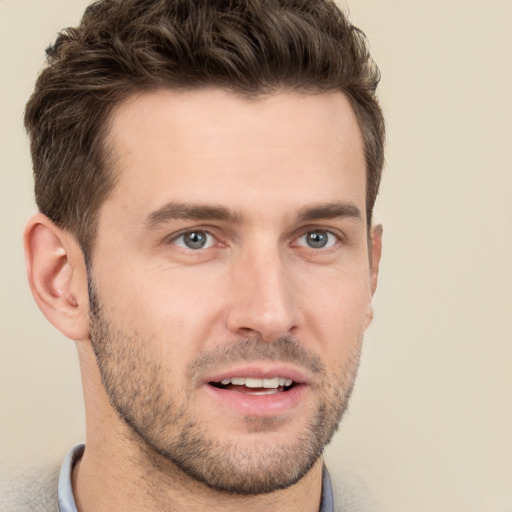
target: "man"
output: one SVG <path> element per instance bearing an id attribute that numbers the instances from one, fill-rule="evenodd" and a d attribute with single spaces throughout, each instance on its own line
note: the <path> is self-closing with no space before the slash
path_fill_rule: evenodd
<path id="1" fill-rule="evenodd" d="M 382 231 L 371 223 L 383 162 L 384 125 L 375 94 L 379 73 L 370 59 L 361 33 L 328 1 L 251 0 L 238 2 L 178 0 L 100 0 L 88 8 L 79 27 L 64 30 L 48 53 L 48 63 L 27 106 L 25 121 L 31 140 L 38 213 L 26 224 L 25 243 L 29 282 L 36 301 L 49 321 L 76 343 L 82 374 L 86 413 L 86 443 L 71 450 L 58 480 L 60 512 L 285 510 L 334 511 L 330 478 L 322 462 L 322 451 L 332 437 L 347 406 L 357 370 L 363 334 L 372 319 L 371 299 L 376 288 Z"/>

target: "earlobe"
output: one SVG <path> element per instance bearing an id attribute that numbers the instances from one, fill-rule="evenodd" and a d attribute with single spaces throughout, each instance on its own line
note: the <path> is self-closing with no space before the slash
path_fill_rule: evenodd
<path id="1" fill-rule="evenodd" d="M 88 305 L 87 276 L 82 252 L 75 239 L 68 233 L 57 227 L 52 221 L 42 214 L 36 214 L 27 223 L 24 234 L 24 243 L 26 264 L 29 283 L 34 299 L 47 319 L 68 338 L 75 340 L 80 340 L 88 338 Z"/>

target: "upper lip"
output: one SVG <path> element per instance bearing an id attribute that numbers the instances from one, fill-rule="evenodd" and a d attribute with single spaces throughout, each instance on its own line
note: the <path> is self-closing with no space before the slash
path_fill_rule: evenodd
<path id="1" fill-rule="evenodd" d="M 207 375 L 202 380 L 203 383 L 216 382 L 220 382 L 224 379 L 237 378 L 247 378 L 262 379 L 267 378 L 280 377 L 293 380 L 295 384 L 307 384 L 312 380 L 312 376 L 308 370 L 291 366 L 287 364 L 269 363 L 263 363 L 259 364 L 254 364 L 236 367 L 231 368 Z"/>

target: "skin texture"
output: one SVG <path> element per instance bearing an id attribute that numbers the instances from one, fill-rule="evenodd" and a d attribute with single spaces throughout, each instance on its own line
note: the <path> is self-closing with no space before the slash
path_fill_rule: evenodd
<path id="1" fill-rule="evenodd" d="M 34 217 L 25 231 L 29 274 L 36 299 L 48 318 L 77 343 L 83 376 L 87 421 L 87 450 L 73 478 L 79 510 L 237 510 L 319 510 L 322 449 L 334 432 L 346 406 L 355 379 L 364 331 L 372 319 L 371 299 L 376 286 L 380 249 L 380 230 L 374 231 L 370 266 L 365 208 L 365 169 L 361 134 L 348 100 L 340 93 L 309 95 L 284 92 L 249 100 L 216 89 L 190 92 L 158 91 L 130 98 L 114 112 L 109 140 L 115 156 L 118 184 L 101 208 L 96 243 L 88 274 L 75 241 L 42 216 Z M 209 381 L 252 373 L 257 376 L 292 376 L 301 386 L 290 404 L 256 399 L 247 408 L 236 394 L 234 402 L 210 386 Z M 190 247 L 200 236 L 206 243 Z M 37 268 L 47 269 L 39 278 Z"/>

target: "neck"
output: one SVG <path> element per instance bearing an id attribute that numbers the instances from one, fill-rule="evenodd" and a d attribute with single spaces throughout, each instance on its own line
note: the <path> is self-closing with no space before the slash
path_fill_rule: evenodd
<path id="1" fill-rule="evenodd" d="M 73 489 L 78 512 L 133 512 L 143 510 L 150 512 L 200 512 L 205 511 L 212 512 L 251 511 L 268 512 L 272 511 L 317 512 L 320 506 L 322 482 L 322 461 L 318 460 L 305 477 L 289 488 L 262 495 L 244 496 L 214 490 L 186 475 L 169 462 L 159 465 L 143 462 L 139 454 L 129 454 L 121 450 L 115 450 L 112 444 L 88 442 L 83 458 L 77 463 L 73 472 Z"/>

